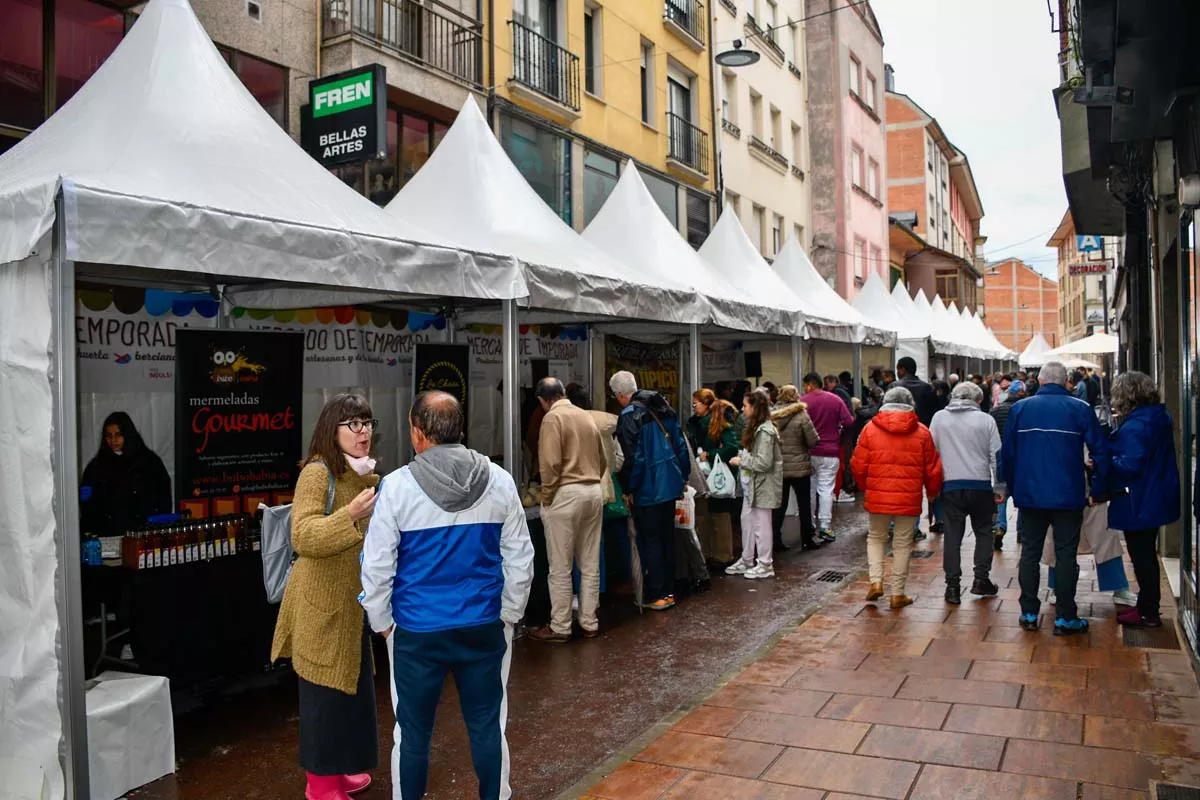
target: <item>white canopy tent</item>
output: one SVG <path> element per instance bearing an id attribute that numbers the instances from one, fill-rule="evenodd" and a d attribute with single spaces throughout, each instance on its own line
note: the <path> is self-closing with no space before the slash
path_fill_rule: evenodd
<path id="1" fill-rule="evenodd" d="M 931 303 L 922 290 L 918 292 L 912 303 L 913 311 L 926 321 L 930 328 L 931 343 L 936 354 L 946 356 L 977 357 L 976 348 L 963 340 L 963 335 L 959 329 L 960 318 L 956 318 L 957 322 L 950 319 L 939 297 Z"/>
<path id="2" fill-rule="evenodd" d="M 1119 340 L 1117 336 L 1102 332 L 1098 332 L 1078 340 L 1068 343 L 1047 351 L 1048 360 L 1055 356 L 1092 355 L 1113 355 L 1119 350 Z"/>
<path id="3" fill-rule="evenodd" d="M 643 182 L 634 163 L 630 160 L 607 200 L 582 234 L 584 239 L 614 259 L 643 274 L 648 282 L 665 286 L 676 286 L 682 283 L 704 298 L 708 306 L 707 322 L 726 330 L 791 336 L 804 334 L 804 319 L 797 309 L 787 309 L 785 299 L 774 297 L 759 286 L 729 283 L 686 242 L 662 212 Z"/>
<path id="4" fill-rule="evenodd" d="M 1018 360 L 1019 366 L 1024 368 L 1041 367 L 1048 359 L 1046 354 L 1052 349 L 1041 333 L 1037 333 L 1021 353 Z"/>
<path id="5" fill-rule="evenodd" d="M 929 344 L 928 329 L 919 325 L 901 310 L 899 305 L 883 284 L 883 280 L 873 272 L 851 304 L 864 316 L 876 324 L 897 330 L 896 358 L 911 357 L 917 362 L 918 374 L 925 375 L 928 370 Z"/>
<path id="6" fill-rule="evenodd" d="M 178 281 L 200 286 L 239 281 L 296 283 L 371 293 L 368 297 L 462 297 L 503 302 L 510 310 L 527 292 L 520 269 L 510 258 L 466 253 L 460 242 L 399 222 L 347 187 L 298 148 L 233 74 L 184 0 L 152 0 L 112 55 L 64 107 L 0 159 L 0 208 L 6 221 L 0 235 L 0 413 L 8 422 L 8 460 L 0 482 L 0 593 L 0 767 L 6 795 L 17 797 L 89 796 L 80 591 L 75 304 L 76 261 L 103 278 L 118 272 L 147 281 Z"/>
<path id="7" fill-rule="evenodd" d="M 982 330 L 985 340 L 991 344 L 1001 355 L 997 357 L 1004 361 L 1013 361 L 1016 357 L 1016 353 L 1001 342 L 998 339 L 990 328 L 985 323 L 978 309 L 972 316 L 973 323 L 977 328 Z"/>
<path id="8" fill-rule="evenodd" d="M 499 144 L 473 97 L 468 97 L 455 121 L 434 153 L 385 209 L 390 215 L 447 237 L 457 236 L 474 249 L 510 256 L 523 263 L 529 307 L 609 317 L 662 320 L 679 323 L 699 323 L 707 320 L 707 302 L 674 276 L 665 275 L 659 284 L 633 272 L 586 240 L 560 219 L 526 181 Z"/>
<path id="9" fill-rule="evenodd" d="M 987 354 L 981 357 L 986 361 L 1001 360 L 1010 355 L 1010 351 L 995 340 L 982 322 L 964 306 L 958 313 L 963 323 L 964 329 L 972 335 L 973 339 Z"/>

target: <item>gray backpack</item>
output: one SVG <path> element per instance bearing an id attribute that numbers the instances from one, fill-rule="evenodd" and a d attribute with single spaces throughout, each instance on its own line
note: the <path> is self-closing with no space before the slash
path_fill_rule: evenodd
<path id="1" fill-rule="evenodd" d="M 286 504 L 272 507 L 258 506 L 263 512 L 261 536 L 261 552 L 263 564 L 263 577 L 267 600 L 272 605 L 281 601 L 296 558 L 292 543 L 292 504 Z M 336 486 L 333 472 L 329 469 L 328 488 L 325 516 L 332 514 Z"/>

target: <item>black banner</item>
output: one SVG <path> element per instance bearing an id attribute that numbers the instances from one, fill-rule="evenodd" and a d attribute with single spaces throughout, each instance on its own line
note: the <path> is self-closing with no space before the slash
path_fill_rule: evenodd
<path id="1" fill-rule="evenodd" d="M 465 344 L 416 344 L 414 355 L 414 399 L 419 392 L 436 390 L 451 394 L 459 400 L 464 416 L 464 445 L 469 427 L 468 406 L 470 355 L 470 347 Z"/>
<path id="2" fill-rule="evenodd" d="M 304 335 L 300 333 L 180 329 L 176 333 L 175 393 L 176 409 L 176 497 L 181 501 L 198 501 L 213 512 L 233 505 L 244 511 L 241 497 L 293 491 L 298 474 L 301 451 L 300 421 L 303 385 Z"/>
<path id="3" fill-rule="evenodd" d="M 386 127 L 387 87 L 385 68 L 378 63 L 309 81 L 309 103 L 301 107 L 301 146 L 325 167 L 359 162 L 386 157 L 387 133 Z"/>

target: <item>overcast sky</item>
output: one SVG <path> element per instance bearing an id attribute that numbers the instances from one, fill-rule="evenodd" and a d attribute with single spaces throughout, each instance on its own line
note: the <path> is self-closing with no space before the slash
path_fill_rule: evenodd
<path id="1" fill-rule="evenodd" d="M 1050 92 L 1058 83 L 1057 34 L 1053 34 L 1045 0 L 870 0 L 885 38 L 884 60 L 896 70 L 896 91 L 907 95 L 938 120 L 950 141 L 968 156 L 985 212 L 981 232 L 989 238 L 983 250 L 987 260 L 1018 256 L 1049 276 L 1057 272 L 1054 252 L 1044 246 L 1066 210 L 1057 119 Z"/>

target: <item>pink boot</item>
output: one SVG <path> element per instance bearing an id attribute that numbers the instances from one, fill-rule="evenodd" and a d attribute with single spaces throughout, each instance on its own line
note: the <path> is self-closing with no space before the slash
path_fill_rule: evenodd
<path id="1" fill-rule="evenodd" d="M 343 775 L 324 776 L 307 773 L 306 800 L 349 800 L 349 796 L 344 789 L 342 783 Z"/>
<path id="2" fill-rule="evenodd" d="M 340 776 L 342 789 L 349 795 L 356 794 L 365 790 L 371 785 L 372 780 L 370 775 L 366 773 L 347 775 Z"/>

